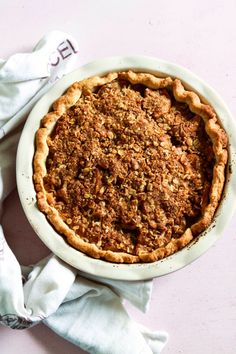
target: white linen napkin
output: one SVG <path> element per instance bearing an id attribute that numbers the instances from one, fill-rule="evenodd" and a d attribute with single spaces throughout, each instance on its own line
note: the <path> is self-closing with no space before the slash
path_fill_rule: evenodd
<path id="1" fill-rule="evenodd" d="M 17 260 L 7 244 L 2 226 L 0 224 L 0 323 L 15 329 L 25 329 L 42 321 L 49 327 L 61 336 L 91 353 L 102 354 L 160 353 L 167 340 L 167 333 L 158 331 L 152 332 L 132 320 L 128 315 L 122 302 L 125 298 L 144 313 L 148 308 L 152 287 L 152 281 L 141 281 L 131 282 L 110 280 L 89 275 L 81 272 L 68 265 L 53 254 L 33 266 L 20 266 Z M 57 79 L 76 67 L 78 49 L 76 40 L 67 34 L 57 31 L 53 31 L 42 38 L 31 53 L 13 55 L 6 61 L 0 59 L 0 220 L 4 200 L 15 187 L 15 156 L 22 123 L 35 103 Z"/>

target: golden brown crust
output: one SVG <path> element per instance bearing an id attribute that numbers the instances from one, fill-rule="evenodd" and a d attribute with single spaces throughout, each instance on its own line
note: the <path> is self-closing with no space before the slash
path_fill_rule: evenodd
<path id="1" fill-rule="evenodd" d="M 225 133 L 218 123 L 216 115 L 212 108 L 208 105 L 202 103 L 199 98 L 194 92 L 186 91 L 180 80 L 169 78 L 158 78 L 151 74 L 147 73 L 137 73 L 129 71 L 120 73 L 110 73 L 104 77 L 93 77 L 74 84 L 69 88 L 65 95 L 59 98 L 53 105 L 53 111 L 49 113 L 42 119 L 41 126 L 38 130 L 36 136 L 36 150 L 34 158 L 34 176 L 33 176 L 39 209 L 46 214 L 47 218 L 60 234 L 64 235 L 72 246 L 85 253 L 95 258 L 101 258 L 112 262 L 125 263 L 152 262 L 170 255 L 189 244 L 195 235 L 197 235 L 207 228 L 211 223 L 220 200 L 225 180 L 225 166 L 227 162 L 227 138 Z M 51 134 L 58 119 L 71 107 L 79 100 L 82 92 L 88 91 L 117 79 L 118 75 L 121 79 L 129 81 L 132 85 L 141 84 L 151 89 L 158 89 L 167 88 L 172 90 L 174 96 L 177 101 L 186 103 L 192 112 L 200 116 L 204 121 L 206 131 L 212 142 L 215 156 L 215 161 L 212 184 L 209 196 L 209 203 L 205 206 L 200 219 L 192 225 L 186 229 L 184 233 L 178 238 L 172 238 L 168 244 L 151 252 L 147 252 L 141 249 L 136 255 L 123 252 L 114 252 L 110 250 L 103 250 L 99 248 L 94 244 L 85 241 L 62 220 L 57 209 L 50 205 L 50 194 L 45 190 L 44 181 L 43 179 L 47 172 L 46 167 L 46 161 L 49 149 L 48 150 L 47 139 Z"/>

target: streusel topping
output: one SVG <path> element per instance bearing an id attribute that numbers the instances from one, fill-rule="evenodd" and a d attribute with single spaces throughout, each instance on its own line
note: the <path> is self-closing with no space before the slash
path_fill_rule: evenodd
<path id="1" fill-rule="evenodd" d="M 215 159 L 211 141 L 205 131 L 204 123 L 201 117 L 191 112 L 187 104 L 177 102 L 170 91 L 166 89 L 151 90 L 141 85 L 132 85 L 124 80 L 117 79 L 99 88 L 94 92 L 85 90 L 78 102 L 59 118 L 53 131 L 47 141 L 49 149 L 46 165 L 47 173 L 44 179 L 44 185 L 48 195 L 48 202 L 57 209 L 64 222 L 87 242 L 96 244 L 99 249 L 117 252 L 125 252 L 134 255 L 141 251 L 150 252 L 169 243 L 171 239 L 180 237 L 188 227 L 201 217 L 202 211 L 209 201 L 209 195 L 212 179 L 212 172 Z"/>

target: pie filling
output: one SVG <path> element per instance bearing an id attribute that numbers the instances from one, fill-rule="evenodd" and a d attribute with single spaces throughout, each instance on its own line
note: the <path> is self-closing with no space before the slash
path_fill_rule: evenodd
<path id="1" fill-rule="evenodd" d="M 212 184 L 215 155 L 212 142 L 205 129 L 205 123 L 201 116 L 192 112 L 187 103 L 177 102 L 170 88 L 151 89 L 142 84 L 133 84 L 119 76 L 112 81 L 92 89 L 83 90 L 79 100 L 58 118 L 53 130 L 47 137 L 48 154 L 46 160 L 46 172 L 43 176 L 43 187 L 45 191 L 48 205 L 57 211 L 64 223 L 84 242 L 96 246 L 98 250 L 118 252 L 136 256 L 143 253 L 150 253 L 160 248 L 164 248 L 173 240 L 180 238 L 188 228 L 199 220 L 210 201 L 209 197 Z"/>

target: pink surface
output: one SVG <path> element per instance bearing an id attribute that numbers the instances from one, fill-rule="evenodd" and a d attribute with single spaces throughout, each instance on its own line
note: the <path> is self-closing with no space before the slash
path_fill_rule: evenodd
<path id="1" fill-rule="evenodd" d="M 131 1 L 78 1 L 74 0 L 45 2 L 16 0 L 12 2 L 1 0 L 0 29 L 2 36 L 0 58 L 6 58 L 17 51 L 29 51 L 45 32 L 55 29 L 63 30 L 73 35 L 78 39 L 80 50 L 80 64 L 106 56 L 139 54 L 155 56 L 183 65 L 200 76 L 217 90 L 228 105 L 234 116 L 236 116 L 236 100 L 235 87 L 236 67 L 235 63 L 236 51 L 236 24 L 235 20 L 236 6 L 235 0 L 223 1 L 216 0 L 200 1 L 189 1 L 185 0 L 173 2 L 148 0 Z M 155 280 L 150 311 L 144 315 L 128 305 L 128 310 L 136 320 L 153 329 L 163 329 L 169 332 L 170 340 L 163 352 L 165 354 L 198 354 L 202 353 L 213 354 L 236 354 L 236 258 L 235 254 L 236 240 L 235 232 L 236 222 L 234 217 L 219 241 L 202 257 L 187 267 L 177 272 Z M 60 338 L 44 326 L 40 325 L 26 331 L 14 331 L 0 326 L 1 354 L 30 353 L 42 354 L 83 353 L 80 349 Z M 7 200 L 4 219 L 8 241 L 20 261 L 25 264 L 35 262 L 49 252 L 33 232 L 25 219 L 18 200 L 17 193 L 13 193 Z"/>

